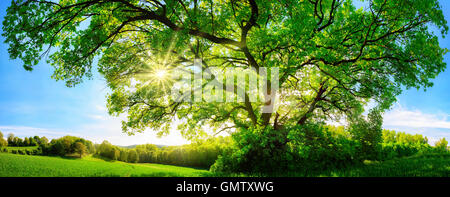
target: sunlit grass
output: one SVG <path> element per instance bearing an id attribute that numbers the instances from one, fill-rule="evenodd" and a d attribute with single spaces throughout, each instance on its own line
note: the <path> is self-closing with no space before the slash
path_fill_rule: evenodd
<path id="1" fill-rule="evenodd" d="M 206 170 L 158 164 L 133 164 L 116 161 L 106 161 L 96 157 L 88 156 L 81 159 L 75 158 L 66 158 L 42 156 L 34 156 L 0 153 L 0 177 L 190 177 L 213 176 L 237 177 L 256 176 L 265 176 L 263 175 L 227 174 L 214 174 Z M 350 167 L 343 169 L 335 169 L 319 172 L 311 172 L 307 174 L 297 172 L 282 174 L 278 174 L 278 176 L 303 176 L 326 177 L 450 177 L 450 154 L 433 154 L 431 155 L 421 155 L 395 159 L 388 161 L 381 162 L 367 161 L 360 165 Z"/>
<path id="2" fill-rule="evenodd" d="M 275 177 L 450 177 L 450 154 L 428 154 L 426 155 L 419 155 L 408 157 L 395 159 L 387 161 L 365 161 L 361 164 L 339 169 L 331 169 L 319 171 L 311 171 L 307 170 L 300 172 L 285 172 L 267 175 L 268 174 L 255 174 L 251 175 L 247 174 L 214 174 L 214 176 L 231 177 L 249 177 L 247 176 L 256 177 L 262 176 Z"/>
<path id="3" fill-rule="evenodd" d="M 209 172 L 205 170 L 158 164 L 133 164 L 116 161 L 109 162 L 89 156 L 82 159 L 78 159 L 74 158 L 70 159 L 66 158 L 42 156 L 32 156 L 0 153 L 0 177 L 186 177 L 209 176 Z"/>

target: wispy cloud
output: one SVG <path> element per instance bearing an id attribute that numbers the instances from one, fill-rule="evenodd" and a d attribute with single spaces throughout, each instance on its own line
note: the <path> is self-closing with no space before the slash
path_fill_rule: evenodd
<path id="1" fill-rule="evenodd" d="M 101 115 L 95 114 L 89 114 L 91 115 L 86 115 L 90 118 L 96 120 L 107 120 L 107 117 Z"/>
<path id="2" fill-rule="evenodd" d="M 112 117 L 106 114 L 101 117 L 103 118 L 98 118 L 95 123 L 82 125 L 77 129 L 77 133 L 78 133 L 97 143 L 101 143 L 104 139 L 116 145 L 125 145 L 142 144 L 149 143 L 153 144 L 170 145 L 178 145 L 190 143 L 186 139 L 185 140 L 177 130 L 173 130 L 166 136 L 161 137 L 157 137 L 156 132 L 150 129 L 145 130 L 143 133 L 136 133 L 135 135 L 129 136 L 121 131 L 122 126 L 121 121 L 126 119 L 124 115 L 117 117 Z"/>
<path id="3" fill-rule="evenodd" d="M 100 112 L 107 112 L 107 108 L 105 106 L 99 105 L 95 105 L 96 110 Z"/>
<path id="4" fill-rule="evenodd" d="M 448 114 L 440 113 L 433 114 L 425 113 L 419 110 L 409 110 L 399 105 L 397 105 L 394 109 L 384 114 L 384 126 L 399 126 L 403 127 L 422 128 L 433 128 L 450 129 L 450 122 L 447 118 L 450 116 Z"/>
<path id="5" fill-rule="evenodd" d="M 0 124 L 0 130 L 5 136 L 10 133 L 12 133 L 16 136 L 20 137 L 41 136 L 45 136 L 50 139 L 56 138 L 59 137 L 66 135 L 72 135 L 76 136 L 77 134 L 73 132 L 66 131 L 59 129 L 53 129 L 39 128 L 24 126 L 1 126 Z"/>
<path id="6" fill-rule="evenodd" d="M 95 119 L 94 123 L 79 125 L 78 127 L 68 131 L 64 129 L 53 129 L 11 125 L 5 126 L 0 126 L 0 130 L 6 137 L 8 133 L 12 133 L 19 137 L 41 136 L 45 136 L 50 139 L 53 139 L 68 135 L 80 137 L 93 141 L 95 143 L 101 143 L 104 139 L 116 145 L 124 145 L 145 144 L 147 143 L 163 145 L 180 145 L 190 143 L 182 137 L 178 131 L 172 130 L 169 135 L 161 137 L 157 137 L 156 132 L 149 129 L 142 133 L 138 133 L 132 136 L 129 136 L 121 131 L 121 121 L 125 118 L 124 116 L 114 117 L 105 114 L 103 115 L 88 115 Z"/>

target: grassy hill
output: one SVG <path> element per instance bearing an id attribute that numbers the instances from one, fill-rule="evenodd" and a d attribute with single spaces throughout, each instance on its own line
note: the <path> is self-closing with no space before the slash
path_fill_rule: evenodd
<path id="1" fill-rule="evenodd" d="M 185 177 L 208 176 L 210 173 L 206 170 L 195 169 L 191 168 L 157 164 L 131 164 L 117 161 L 111 162 L 91 157 L 86 157 L 82 159 L 39 156 L 20 155 L 0 153 L 0 177 L 131 177 Z"/>

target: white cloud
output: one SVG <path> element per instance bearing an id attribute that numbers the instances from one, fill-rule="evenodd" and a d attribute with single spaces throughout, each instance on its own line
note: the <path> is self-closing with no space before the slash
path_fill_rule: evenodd
<path id="1" fill-rule="evenodd" d="M 107 108 L 105 106 L 99 105 L 95 105 L 95 108 L 100 112 L 107 112 Z"/>
<path id="2" fill-rule="evenodd" d="M 42 136 L 46 136 L 47 138 L 52 139 L 67 135 L 71 135 L 76 136 L 76 133 L 66 131 L 58 129 L 53 129 L 39 128 L 24 126 L 0 126 L 0 130 L 4 135 L 6 138 L 7 134 L 12 133 L 16 136 L 21 137 Z"/>
<path id="3" fill-rule="evenodd" d="M 132 136 L 129 136 L 121 131 L 121 121 L 125 118 L 124 116 L 116 117 L 112 117 L 106 114 L 107 115 L 90 115 L 95 121 L 94 123 L 81 125 L 69 131 L 65 129 L 56 129 L 40 128 L 25 126 L 0 126 L 0 130 L 6 137 L 8 133 L 12 133 L 19 137 L 41 136 L 45 136 L 49 139 L 53 139 L 68 135 L 80 137 L 93 141 L 95 143 L 101 143 L 104 139 L 115 145 L 121 145 L 123 146 L 148 143 L 162 145 L 175 145 L 188 144 L 189 142 L 181 136 L 181 135 L 178 131 L 172 130 L 169 135 L 158 138 L 155 132 L 149 129 L 142 133 L 138 133 Z"/>
<path id="4" fill-rule="evenodd" d="M 424 128 L 431 128 L 450 129 L 450 121 L 447 120 L 448 114 L 441 113 L 431 114 L 425 113 L 419 110 L 410 110 L 406 109 L 399 105 L 397 105 L 394 109 L 384 114 L 384 126 L 388 126 L 390 127 L 394 126 L 401 127 Z"/>
<path id="5" fill-rule="evenodd" d="M 107 120 L 107 117 L 100 115 L 92 114 L 90 115 L 86 115 L 90 118 L 96 120 Z"/>
<path id="6" fill-rule="evenodd" d="M 190 142 L 184 139 L 178 131 L 172 130 L 169 135 L 161 137 L 162 138 L 157 137 L 156 132 L 149 129 L 146 130 L 142 133 L 137 133 L 131 137 L 121 131 L 122 126 L 121 121 L 125 119 L 125 116 L 113 117 L 108 115 L 104 115 L 102 119 L 96 119 L 99 120 L 92 124 L 81 125 L 79 129 L 77 129 L 77 133 L 81 134 L 96 143 L 101 143 L 104 139 L 116 145 L 126 145 L 143 144 L 148 143 L 162 145 L 177 145 L 186 144 Z"/>

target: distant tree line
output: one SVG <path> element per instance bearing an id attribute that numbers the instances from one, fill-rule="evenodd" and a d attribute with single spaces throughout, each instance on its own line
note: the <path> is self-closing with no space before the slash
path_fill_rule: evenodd
<path id="1" fill-rule="evenodd" d="M 37 136 L 31 137 L 20 138 L 11 133 L 10 134 L 9 133 L 7 138 L 5 141 L 3 133 L 0 130 L 0 147 L 5 147 L 9 146 L 12 147 L 20 147 L 37 146 L 48 143 L 48 139 L 45 136 L 41 137 Z"/>
<path id="2" fill-rule="evenodd" d="M 404 132 L 398 132 L 391 130 L 382 130 L 382 140 L 380 153 L 379 158 L 381 160 L 386 160 L 398 157 L 411 156 L 419 153 L 443 153 L 448 152 L 448 143 L 445 138 L 442 138 L 435 143 L 434 147 L 429 144 L 428 138 L 423 136 L 419 134 L 408 134 Z"/>
<path id="3" fill-rule="evenodd" d="M 124 148 L 113 145 L 106 141 L 99 145 L 97 145 L 97 155 L 113 160 L 134 163 L 154 163 L 174 165 L 207 168 L 214 164 L 218 157 L 226 147 L 231 142 L 229 137 L 218 137 L 216 138 L 212 138 L 205 140 L 200 140 L 187 145 L 177 146 L 158 147 L 158 146 L 151 144 L 138 145 L 134 148 Z"/>
<path id="4" fill-rule="evenodd" d="M 51 142 L 47 144 L 42 144 L 38 147 L 42 152 L 43 155 L 48 155 L 69 156 L 77 156 L 81 157 L 86 154 L 91 154 L 95 153 L 95 148 L 94 144 L 90 141 L 79 137 L 71 136 L 65 136 L 60 138 L 51 140 Z"/>
<path id="5" fill-rule="evenodd" d="M 20 138 L 11 133 L 9 133 L 7 139 L 7 146 L 16 147 L 36 146 L 38 146 L 41 144 L 45 144 L 48 143 L 48 139 L 45 136 L 41 137 L 37 136 L 31 137 Z"/>

